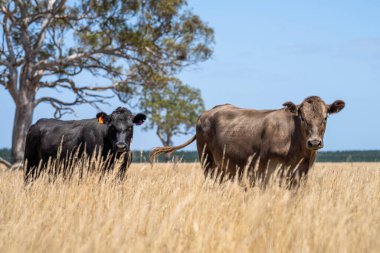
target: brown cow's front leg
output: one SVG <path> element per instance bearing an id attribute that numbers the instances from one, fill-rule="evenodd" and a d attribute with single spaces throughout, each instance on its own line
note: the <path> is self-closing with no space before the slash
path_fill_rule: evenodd
<path id="1" fill-rule="evenodd" d="M 308 160 L 304 160 L 306 161 L 303 161 L 296 167 L 289 169 L 287 184 L 287 188 L 290 189 L 298 189 L 300 186 L 302 181 L 306 181 L 307 179 L 307 175 L 310 168 L 310 165 Z"/>

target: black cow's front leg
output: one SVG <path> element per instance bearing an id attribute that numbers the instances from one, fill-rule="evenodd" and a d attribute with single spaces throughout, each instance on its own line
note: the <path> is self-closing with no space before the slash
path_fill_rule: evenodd
<path id="1" fill-rule="evenodd" d="M 119 169 L 118 176 L 121 181 L 125 179 L 126 177 L 125 175 L 127 170 L 130 165 L 132 161 L 132 151 L 128 151 L 128 152 L 124 154 L 123 161 Z"/>
<path id="2" fill-rule="evenodd" d="M 126 178 L 125 174 L 126 175 L 127 166 L 124 164 L 122 164 L 120 168 L 118 174 L 118 179 L 119 177 L 120 181 L 122 181 Z"/>
<path id="3" fill-rule="evenodd" d="M 33 181 L 34 179 L 34 171 L 35 167 L 33 166 L 28 165 L 30 164 L 26 164 L 24 170 L 24 184 L 27 185 Z"/>

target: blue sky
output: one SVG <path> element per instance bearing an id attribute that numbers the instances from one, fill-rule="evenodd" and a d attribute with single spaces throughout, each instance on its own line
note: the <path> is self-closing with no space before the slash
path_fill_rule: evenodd
<path id="1" fill-rule="evenodd" d="M 375 0 L 351 1 L 247 1 L 189 0 L 189 6 L 215 29 L 216 42 L 214 55 L 209 61 L 190 68 L 179 76 L 185 83 L 201 89 L 207 109 L 219 104 L 230 103 L 240 107 L 260 109 L 270 109 L 281 108 L 282 103 L 291 100 L 297 104 L 310 95 L 317 95 L 323 98 L 328 104 L 337 99 L 345 99 L 346 107 L 341 113 L 330 116 L 325 137 L 325 150 L 349 150 L 380 149 L 379 127 L 380 123 L 380 107 L 379 102 L 380 88 L 380 1 Z M 4 89 L 0 88 L 0 111 L 2 120 L 0 124 L 0 147 L 10 147 L 14 112 L 14 106 L 10 97 Z M 143 132 L 136 126 L 133 145 L 133 149 L 147 149 L 161 145 L 154 132 Z M 76 107 L 76 116 L 66 116 L 65 119 L 78 119 L 95 117 L 96 109 L 86 106 Z M 52 117 L 53 110 L 46 106 L 40 106 L 35 110 L 34 121 L 42 117 Z M 110 101 L 111 106 L 101 106 L 103 110 L 110 113 L 113 109 L 122 104 L 115 99 Z M 175 137 L 175 144 L 179 144 L 191 136 Z M 193 150 L 197 148 L 193 144 L 186 149 Z"/>

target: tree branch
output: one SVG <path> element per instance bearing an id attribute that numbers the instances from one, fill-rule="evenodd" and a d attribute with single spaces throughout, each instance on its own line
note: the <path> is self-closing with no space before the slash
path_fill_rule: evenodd
<path id="1" fill-rule="evenodd" d="M 47 69 L 52 68 L 56 66 L 63 66 L 73 64 L 77 62 L 81 65 L 86 65 L 83 60 L 85 59 L 94 61 L 97 64 L 86 66 L 86 68 L 96 68 L 103 69 L 109 72 L 109 69 L 105 69 L 106 64 L 102 63 L 100 60 L 95 58 L 96 55 L 111 56 L 117 57 L 123 59 L 132 61 L 137 62 L 141 64 L 148 65 L 147 63 L 140 59 L 127 54 L 122 52 L 121 48 L 117 48 L 109 49 L 105 48 L 107 45 L 100 48 L 89 51 L 85 53 L 75 53 L 59 59 L 55 61 L 43 60 L 36 64 L 36 69 Z M 82 67 L 85 68 L 85 66 Z"/>
<path id="2" fill-rule="evenodd" d="M 34 52 L 37 53 L 40 49 L 43 41 L 45 37 L 46 31 L 55 15 L 64 5 L 65 3 L 65 1 L 61 0 L 57 5 L 55 0 L 51 1 L 49 1 L 49 5 L 48 8 L 50 8 L 46 17 L 42 23 L 40 30 L 40 33 L 39 33 L 36 41 L 33 47 Z"/>
<path id="3" fill-rule="evenodd" d="M 78 104 L 78 99 L 72 102 L 64 102 L 55 98 L 49 97 L 45 97 L 38 99 L 35 103 L 35 108 L 38 104 L 46 102 L 50 104 L 55 110 L 54 115 L 55 118 L 60 118 L 64 115 L 70 113 L 74 113 L 74 110 L 71 108 L 69 107 Z"/>
<path id="4" fill-rule="evenodd" d="M 42 103 L 48 103 L 55 109 L 54 116 L 54 117 L 58 119 L 62 117 L 62 116 L 66 114 L 70 114 L 74 113 L 74 111 L 71 107 L 71 106 L 84 104 L 89 104 L 99 109 L 96 103 L 99 103 L 108 104 L 108 103 L 104 101 L 107 97 L 98 95 L 90 94 L 85 94 L 86 98 L 83 96 L 78 96 L 75 100 L 71 102 L 67 102 L 51 97 L 43 97 L 35 101 L 35 107 Z M 93 98 L 93 100 L 89 100 L 87 97 Z"/>
<path id="5" fill-rule="evenodd" d="M 190 133 L 192 131 L 188 130 L 190 131 L 181 131 L 180 129 L 176 129 L 173 134 L 174 135 L 186 135 Z"/>
<path id="6" fill-rule="evenodd" d="M 32 60 L 31 39 L 27 31 L 28 24 L 29 20 L 27 7 L 25 3 L 18 0 L 14 0 L 16 4 L 19 8 L 20 9 L 21 17 L 19 20 L 17 20 L 18 25 L 20 25 L 21 29 L 20 28 L 21 34 L 21 39 L 24 51 L 25 51 L 27 60 Z"/>
<path id="7" fill-rule="evenodd" d="M 75 93 L 77 93 L 80 91 L 103 91 L 112 89 L 116 88 L 119 83 L 119 82 L 114 83 L 114 84 L 103 86 L 82 86 L 80 87 L 76 86 L 74 81 L 68 78 L 62 78 L 52 82 L 46 82 L 40 83 L 40 87 L 46 88 L 50 88 L 59 87 L 70 89 Z"/>
<path id="8" fill-rule="evenodd" d="M 8 89 L 14 101 L 18 101 L 18 97 L 17 86 L 16 86 L 18 78 L 17 70 L 17 66 L 23 62 L 21 61 L 17 62 L 16 57 L 14 52 L 14 48 L 12 43 L 7 25 L 8 23 L 8 19 L 13 22 L 13 18 L 10 13 L 8 9 L 2 6 L 2 11 L 4 14 L 3 23 L 2 25 L 5 39 L 8 51 L 7 55 L 4 50 L 2 53 L 6 58 L 6 60 L 1 60 L 0 64 L 7 67 L 9 71 L 8 75 L 4 69 L 1 77 L 2 81 L 2 85 L 7 89 Z M 7 78 L 9 80 L 4 80 Z"/>
<path id="9" fill-rule="evenodd" d="M 8 60 L 10 63 L 14 63 L 16 60 L 13 46 L 9 33 L 8 26 L 7 28 L 8 19 L 12 21 L 13 23 L 13 18 L 9 12 L 9 10 L 4 7 L 6 6 L 2 6 L 2 10 L 5 15 L 4 16 L 2 26 L 3 26 L 3 30 L 7 46 L 9 55 L 7 56 Z"/>

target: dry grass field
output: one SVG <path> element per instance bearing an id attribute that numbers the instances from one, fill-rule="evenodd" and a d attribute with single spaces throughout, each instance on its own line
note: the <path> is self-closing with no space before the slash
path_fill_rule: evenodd
<path id="1" fill-rule="evenodd" d="M 133 164 L 129 170 L 127 180 L 122 183 L 115 183 L 111 178 L 99 181 L 98 176 L 88 176 L 80 181 L 74 177 L 71 181 L 59 180 L 50 184 L 46 178 L 37 181 L 32 187 L 24 188 L 21 172 L 4 172 L 0 174 L 0 252 L 202 252 L 380 252 L 380 164 L 317 164 L 313 169 L 306 184 L 297 191 L 289 191 L 274 185 L 265 190 L 255 188 L 246 188 L 232 182 L 216 184 L 210 179 L 204 179 L 199 164 L 172 164 L 157 164 L 152 168 L 146 164 Z"/>

